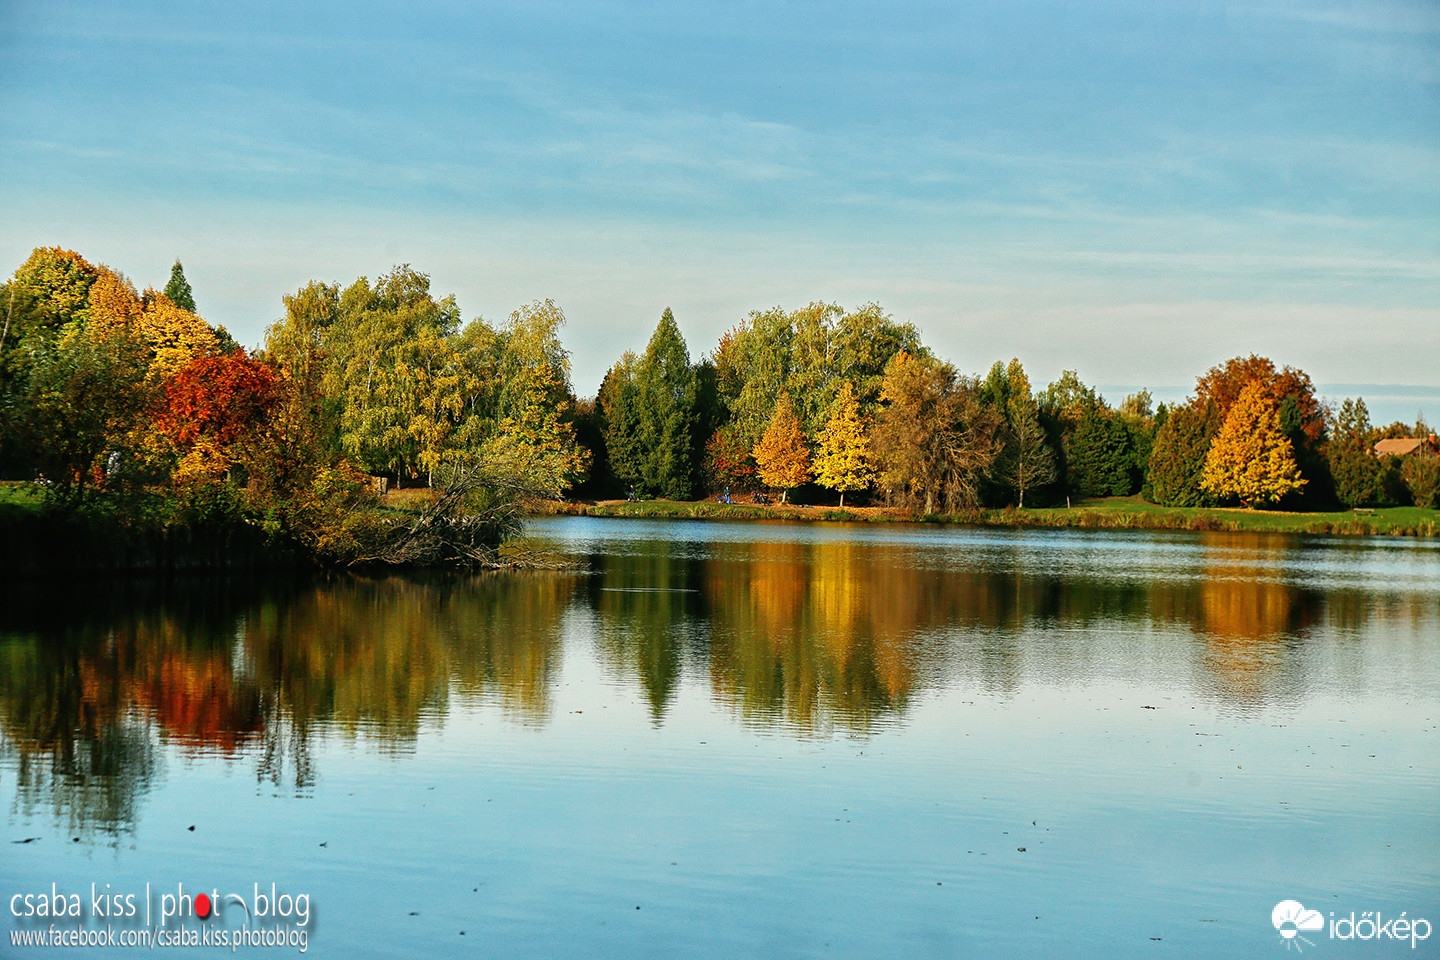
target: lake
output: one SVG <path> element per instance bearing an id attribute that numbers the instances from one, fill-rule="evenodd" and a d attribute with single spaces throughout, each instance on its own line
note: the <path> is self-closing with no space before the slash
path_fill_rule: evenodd
<path id="1" fill-rule="evenodd" d="M 149 941 L 253 955 L 566 958 L 1268 957 L 1299 949 L 1324 957 L 1440 957 L 1440 772 L 1440 541 L 1181 532 L 1001 530 L 912 525 L 655 522 L 576 517 L 532 521 L 534 544 L 577 561 L 574 571 L 11 586 L 0 598 L 0 891 L 7 907 L 0 956 L 53 956 L 41 937 L 114 938 L 105 954 L 138 955 Z"/>

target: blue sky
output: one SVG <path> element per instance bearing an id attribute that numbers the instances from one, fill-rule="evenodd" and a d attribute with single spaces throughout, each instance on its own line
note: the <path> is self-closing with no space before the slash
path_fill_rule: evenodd
<path id="1" fill-rule="evenodd" d="M 1432 1 L 1294 2 L 659 3 L 471 4 L 70 2 L 7 0 L 0 12 L 0 267 L 12 271 L 35 245 L 63 244 L 158 287 L 181 257 L 203 314 L 253 345 L 282 310 L 280 297 L 312 278 L 343 282 L 408 261 L 457 298 L 465 316 L 501 319 L 522 302 L 551 296 L 566 310 L 577 391 L 588 394 L 622 349 L 642 347 L 665 305 L 672 307 L 697 357 L 752 308 L 877 301 L 967 372 L 1018 355 L 1038 384 L 1074 367 L 1088 383 L 1187 387 L 1211 364 L 1252 351 L 1304 368 L 1319 383 L 1404 384 L 1440 397 L 1440 5 Z"/>

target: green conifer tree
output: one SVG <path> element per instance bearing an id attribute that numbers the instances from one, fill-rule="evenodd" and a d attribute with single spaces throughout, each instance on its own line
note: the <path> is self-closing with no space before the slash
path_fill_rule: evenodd
<path id="1" fill-rule="evenodd" d="M 1165 506 L 1212 506 L 1216 501 L 1212 494 L 1200 487 L 1205 461 L 1211 443 L 1222 422 L 1217 404 L 1196 402 L 1171 409 L 1157 431 L 1147 467 L 1147 483 L 1152 501 Z"/>
<path id="2" fill-rule="evenodd" d="M 1353 507 L 1374 501 L 1379 493 L 1381 466 L 1379 459 L 1373 455 L 1371 437 L 1372 431 L 1367 408 L 1363 399 L 1351 400 L 1347 398 L 1343 402 L 1337 418 L 1335 434 L 1330 442 L 1330 471 L 1334 480 L 1336 496 L 1344 505 Z"/>
<path id="3" fill-rule="evenodd" d="M 172 267 L 171 276 L 163 291 L 165 295 L 173 304 L 192 313 L 197 312 L 192 289 L 184 274 L 181 262 L 177 259 Z"/>
<path id="4" fill-rule="evenodd" d="M 1131 437 L 1124 423 L 1109 410 L 1096 403 L 1087 405 L 1071 438 L 1068 462 L 1070 472 L 1069 483 L 1071 490 L 1082 497 L 1127 496 L 1134 488 L 1131 472 L 1133 464 Z"/>
<path id="5" fill-rule="evenodd" d="M 683 500 L 692 497 L 697 460 L 698 381 L 683 338 L 671 310 L 667 306 L 637 367 L 635 378 L 637 409 L 636 437 L 643 458 L 640 465 L 642 479 L 647 488 L 668 499 Z"/>

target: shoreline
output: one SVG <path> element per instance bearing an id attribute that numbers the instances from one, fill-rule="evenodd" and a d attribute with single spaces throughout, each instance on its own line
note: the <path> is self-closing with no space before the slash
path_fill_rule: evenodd
<path id="1" fill-rule="evenodd" d="M 1351 510 L 1307 513 L 1220 508 L 1161 507 L 1136 496 L 1083 500 L 1071 507 L 989 508 L 952 515 L 921 515 L 897 508 L 736 504 L 722 504 L 709 500 L 688 502 L 667 500 L 575 502 L 549 502 L 533 516 L 588 516 L 632 519 L 777 520 L 799 522 L 875 522 L 924 523 L 961 526 L 1173 530 L 1353 536 L 1405 536 L 1431 538 L 1440 536 L 1440 511 L 1413 507 L 1380 507 L 1364 513 Z"/>

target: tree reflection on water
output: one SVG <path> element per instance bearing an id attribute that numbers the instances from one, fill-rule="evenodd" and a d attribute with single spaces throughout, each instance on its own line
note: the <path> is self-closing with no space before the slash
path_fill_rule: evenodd
<path id="1" fill-rule="evenodd" d="M 494 704 L 516 723 L 539 726 L 549 721 L 566 632 L 589 637 L 601 667 L 637 687 L 655 724 L 664 724 L 686 676 L 700 681 L 745 724 L 780 727 L 800 735 L 865 734 L 904 717 L 924 691 L 967 683 L 1005 697 L 1028 682 L 1067 683 L 1120 676 L 1135 663 L 1244 711 L 1303 692 L 1311 644 L 1353 639 L 1374 625 L 1434 624 L 1440 614 L 1433 591 L 1300 587 L 1286 570 L 1316 547 L 1289 539 L 1209 533 L 1185 542 L 1182 570 L 1123 575 L 1037 556 L 1024 545 L 934 554 L 902 541 L 768 539 L 710 544 L 628 540 L 623 550 L 589 555 L 579 572 L 429 576 L 329 577 L 283 584 L 259 581 L 129 582 L 91 589 L 83 602 L 38 590 L 13 591 L 0 606 L 0 734 L 23 813 L 48 810 L 69 829 L 117 834 L 131 828 L 167 753 L 218 755 L 253 764 L 257 781 L 304 795 L 317 783 L 316 738 L 349 738 L 383 753 L 407 755 L 426 730 L 443 726 L 455 700 Z"/>

